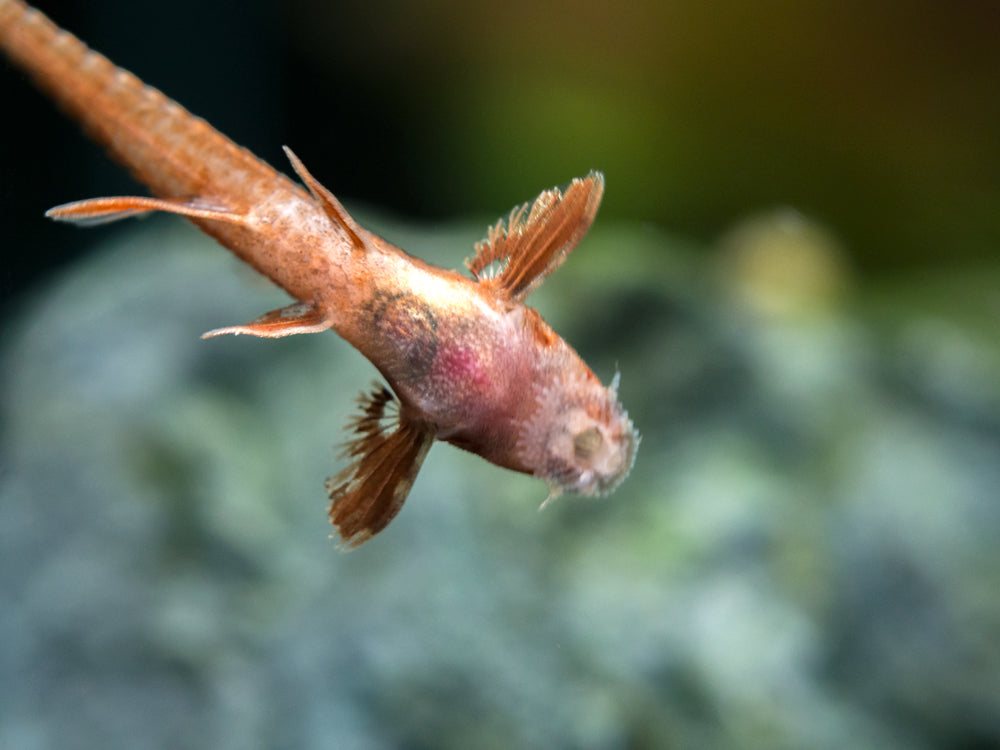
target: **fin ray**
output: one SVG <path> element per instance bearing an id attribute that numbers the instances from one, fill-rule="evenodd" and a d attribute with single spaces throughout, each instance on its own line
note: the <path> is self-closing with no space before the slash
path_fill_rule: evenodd
<path id="1" fill-rule="evenodd" d="M 337 475 L 327 480 L 327 491 L 332 501 L 329 511 L 331 521 L 338 530 L 346 546 L 357 547 L 385 528 L 401 509 L 427 452 L 434 440 L 433 434 L 427 426 L 407 418 L 398 411 L 392 420 L 387 413 L 390 406 L 399 407 L 398 402 L 386 386 L 382 385 L 361 396 L 362 414 L 352 419 L 350 428 L 354 435 L 343 453 L 353 462 Z"/>
<path id="2" fill-rule="evenodd" d="M 172 200 L 138 196 L 115 196 L 81 200 L 59 205 L 48 210 L 45 215 L 49 218 L 83 226 L 91 226 L 115 221 L 156 211 L 178 214 L 186 217 L 213 220 L 245 225 L 250 221 L 248 216 L 231 210 L 223 206 L 200 199 L 186 200 Z"/>
<path id="3" fill-rule="evenodd" d="M 279 338 L 291 335 L 323 332 L 333 325 L 326 317 L 324 311 L 315 305 L 300 302 L 271 311 L 245 324 L 214 329 L 201 335 L 203 339 L 229 334 L 236 335 L 250 335 L 266 338 Z"/>
<path id="4" fill-rule="evenodd" d="M 551 273 L 559 266 L 587 232 L 596 214 L 603 194 L 604 178 L 600 172 L 592 171 L 586 177 L 574 179 L 564 192 L 557 189 L 543 191 L 534 201 L 515 208 L 506 220 L 501 220 L 489 229 L 487 238 L 476 244 L 476 256 L 465 264 L 481 284 L 492 286 L 513 301 L 522 301 Z M 499 264 L 502 269 L 493 276 L 489 270 Z"/>
<path id="5" fill-rule="evenodd" d="M 363 250 L 366 246 L 364 241 L 365 231 L 348 213 L 336 197 L 326 188 L 314 178 L 301 161 L 288 146 L 282 146 L 293 168 L 315 199 L 319 202 L 330 219 L 347 234 L 351 243 L 356 249 Z"/>

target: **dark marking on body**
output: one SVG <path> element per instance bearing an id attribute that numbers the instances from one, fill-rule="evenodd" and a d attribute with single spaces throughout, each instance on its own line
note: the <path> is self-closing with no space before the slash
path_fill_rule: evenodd
<path id="1" fill-rule="evenodd" d="M 438 324 L 434 313 L 426 302 L 414 294 L 403 292 L 379 292 L 375 293 L 366 306 L 375 328 L 387 351 L 392 352 L 400 370 L 398 376 L 408 380 L 423 377 L 429 373 L 436 357 L 439 345 Z"/>

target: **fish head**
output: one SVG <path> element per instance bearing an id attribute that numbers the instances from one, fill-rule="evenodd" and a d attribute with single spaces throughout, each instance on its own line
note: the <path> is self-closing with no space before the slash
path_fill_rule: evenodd
<path id="1" fill-rule="evenodd" d="M 545 480 L 550 486 L 550 500 L 562 494 L 602 495 L 611 492 L 629 473 L 633 464 L 640 437 L 617 395 L 618 376 L 605 388 L 588 369 L 582 374 L 559 373 L 549 385 L 536 389 L 536 407 L 530 419 L 522 427 L 518 441 L 519 458 L 531 468 L 533 474 Z"/>

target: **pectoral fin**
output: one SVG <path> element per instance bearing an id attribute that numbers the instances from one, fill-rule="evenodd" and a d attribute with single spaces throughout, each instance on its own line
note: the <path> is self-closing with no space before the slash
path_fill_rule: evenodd
<path id="1" fill-rule="evenodd" d="M 399 410 L 398 402 L 386 386 L 377 386 L 372 392 L 361 396 L 362 414 L 352 420 L 351 427 L 354 436 L 343 453 L 353 461 L 344 471 L 327 480 L 326 487 L 332 502 L 329 513 L 331 521 L 338 530 L 345 544 L 351 547 L 359 546 L 383 529 L 398 513 L 407 496 L 434 437 L 428 426 L 406 418 Z M 389 407 L 394 407 L 394 419 L 387 415 Z"/>
<path id="2" fill-rule="evenodd" d="M 60 205 L 49 209 L 45 215 L 49 218 L 82 226 L 91 226 L 119 220 L 140 215 L 154 211 L 160 211 L 177 214 L 190 218 L 206 219 L 238 224 L 247 224 L 249 219 L 246 215 L 231 210 L 223 206 L 201 199 L 181 201 L 138 196 L 117 196 L 82 200 Z"/>
<path id="3" fill-rule="evenodd" d="M 600 172 L 592 171 L 585 177 L 574 179 L 564 192 L 556 188 L 542 192 L 533 203 L 527 203 L 514 209 L 506 221 L 502 220 L 489 229 L 487 238 L 476 245 L 476 256 L 465 264 L 481 284 L 492 287 L 513 301 L 521 302 L 553 271 L 559 266 L 587 232 L 596 214 L 603 194 L 604 178 Z"/>
<path id="4" fill-rule="evenodd" d="M 332 324 L 325 316 L 322 310 L 313 305 L 305 303 L 297 303 L 271 311 L 253 320 L 247 324 L 214 329 L 203 334 L 202 339 L 227 334 L 239 335 L 244 334 L 268 338 L 278 338 L 291 335 L 322 332 L 330 328 Z"/>

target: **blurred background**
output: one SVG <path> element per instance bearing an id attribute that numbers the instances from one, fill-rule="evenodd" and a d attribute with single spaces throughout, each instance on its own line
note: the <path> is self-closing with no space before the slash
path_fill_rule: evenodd
<path id="1" fill-rule="evenodd" d="M 5 63 L 0 66 L 0 206 L 5 264 L 0 271 L 0 747 L 173 747 L 988 748 L 1000 745 L 1000 96 L 1000 10 L 994 2 L 526 3 L 177 0 L 169 5 L 96 0 L 41 5 L 53 19 L 284 171 L 283 143 L 368 226 L 419 257 L 456 269 L 495 219 L 542 190 L 599 167 L 607 177 L 606 199 L 588 239 L 530 300 L 606 382 L 620 369 L 622 399 L 644 436 L 633 475 L 608 499 L 565 499 L 537 513 L 546 488 L 446 446 L 434 447 L 402 513 L 379 538 L 346 555 L 328 537 L 322 480 L 341 466 L 333 456 L 354 397 L 377 373 L 335 336 L 199 342 L 202 330 L 249 320 L 286 299 L 184 223 L 164 217 L 81 232 L 42 220 L 44 209 L 67 200 L 141 190 Z"/>

